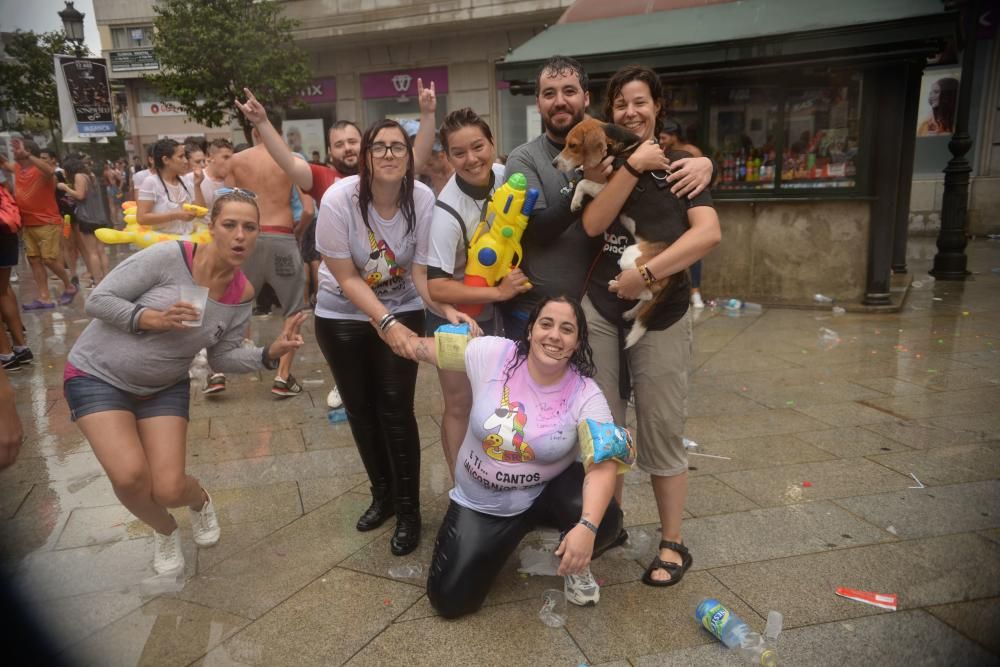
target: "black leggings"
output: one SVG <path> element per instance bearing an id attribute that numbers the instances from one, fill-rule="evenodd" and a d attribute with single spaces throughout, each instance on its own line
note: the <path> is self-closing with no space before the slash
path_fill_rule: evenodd
<path id="1" fill-rule="evenodd" d="M 554 528 L 563 533 L 572 528 L 580 518 L 583 506 L 582 493 L 584 474 L 582 463 L 576 462 L 550 482 L 528 510 L 518 515 L 507 517 L 489 515 L 465 507 L 451 501 L 436 540 L 427 585 L 427 595 L 434 609 L 444 618 L 454 618 L 474 612 L 480 608 L 498 572 L 526 534 L 538 526 Z M 613 497 L 599 526 L 594 549 L 595 556 L 604 552 L 617 538 L 622 528 L 623 516 L 617 503 Z"/>
<path id="2" fill-rule="evenodd" d="M 397 515 L 417 514 L 419 506 L 420 440 L 414 410 L 414 398 L 418 364 L 396 355 L 380 338 L 369 322 L 339 319 L 330 319 L 317 316 L 315 320 L 315 334 L 320 348 L 331 370 L 341 395 L 352 434 L 373 488 L 390 493 L 394 499 Z M 424 315 L 421 310 L 396 315 L 399 322 L 415 332 L 422 332 Z"/>

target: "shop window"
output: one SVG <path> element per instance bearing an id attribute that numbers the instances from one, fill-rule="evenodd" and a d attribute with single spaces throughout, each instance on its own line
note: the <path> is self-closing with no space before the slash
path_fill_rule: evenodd
<path id="1" fill-rule="evenodd" d="M 713 156 L 721 173 L 716 187 L 720 190 L 774 190 L 777 167 L 776 139 L 778 128 L 779 94 L 775 89 L 750 87 L 711 88 L 709 95 L 708 154 Z"/>
<path id="2" fill-rule="evenodd" d="M 369 99 L 365 101 L 365 116 L 369 126 L 382 119 L 392 119 L 398 121 L 411 119 L 420 120 L 420 110 L 417 97 L 414 95 L 397 98 L 383 98 Z M 439 127 L 448 113 L 447 100 L 447 94 L 440 93 L 436 95 L 437 103 L 435 117 L 435 126 Z"/>
<path id="3" fill-rule="evenodd" d="M 781 188 L 786 189 L 823 188 L 854 188 L 857 168 L 859 137 L 859 103 L 860 87 L 858 77 L 850 77 L 826 87 L 816 87 L 788 90 L 785 101 L 784 142 L 781 164 Z"/>
<path id="4" fill-rule="evenodd" d="M 697 86 L 691 85 L 673 85 L 666 83 L 664 89 L 664 93 L 666 109 L 666 117 L 677 122 L 681 128 L 683 141 L 696 147 L 705 152 L 705 143 L 702 134 L 701 122 L 698 99 L 699 90 Z"/>
<path id="5" fill-rule="evenodd" d="M 112 34 L 113 48 L 118 49 L 144 47 L 152 46 L 153 30 L 153 26 L 126 26 L 112 28 L 111 32 Z"/>

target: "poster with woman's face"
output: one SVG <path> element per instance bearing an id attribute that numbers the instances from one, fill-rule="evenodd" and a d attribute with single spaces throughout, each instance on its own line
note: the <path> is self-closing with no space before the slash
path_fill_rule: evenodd
<path id="1" fill-rule="evenodd" d="M 304 156 L 308 161 L 313 151 L 318 151 L 320 156 L 324 156 L 326 150 L 324 138 L 322 119 L 305 119 L 293 120 L 285 119 L 282 128 L 285 139 L 291 150 Z"/>
<path id="2" fill-rule="evenodd" d="M 917 137 L 947 136 L 952 135 L 958 98 L 961 68 L 957 67 L 926 69 L 922 79 L 918 117 Z"/>

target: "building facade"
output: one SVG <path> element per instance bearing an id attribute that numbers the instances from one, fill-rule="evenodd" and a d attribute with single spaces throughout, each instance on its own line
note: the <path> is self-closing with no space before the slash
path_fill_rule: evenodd
<path id="1" fill-rule="evenodd" d="M 393 0 L 284 0 L 283 13 L 299 22 L 294 38 L 309 56 L 313 77 L 300 97 L 306 107 L 288 109 L 285 132 L 291 143 L 308 157 L 315 148 L 325 151 L 326 130 L 337 120 L 351 120 L 363 127 L 386 116 L 400 119 L 418 117 L 417 81 L 434 82 L 439 102 L 437 115 L 439 123 L 449 111 L 469 105 L 484 117 L 495 131 L 500 152 L 506 152 L 540 131 L 532 99 L 513 95 L 495 75 L 495 62 L 557 20 L 572 0 Z M 105 58 L 109 61 L 112 78 L 124 83 L 131 151 L 137 153 L 139 148 L 159 138 L 200 135 L 210 139 L 221 136 L 242 142 L 242 133 L 229 127 L 210 128 L 189 121 L 176 101 L 163 99 L 144 77 L 159 70 L 152 45 L 155 0 L 93 0 Z"/>

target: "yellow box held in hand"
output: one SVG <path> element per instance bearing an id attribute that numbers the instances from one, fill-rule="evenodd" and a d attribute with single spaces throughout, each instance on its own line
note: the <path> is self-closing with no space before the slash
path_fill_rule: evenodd
<path id="1" fill-rule="evenodd" d="M 470 328 L 468 324 L 447 324 L 439 326 L 434 335 L 438 367 L 445 370 L 466 371 L 465 356 L 466 348 L 471 338 Z"/>

